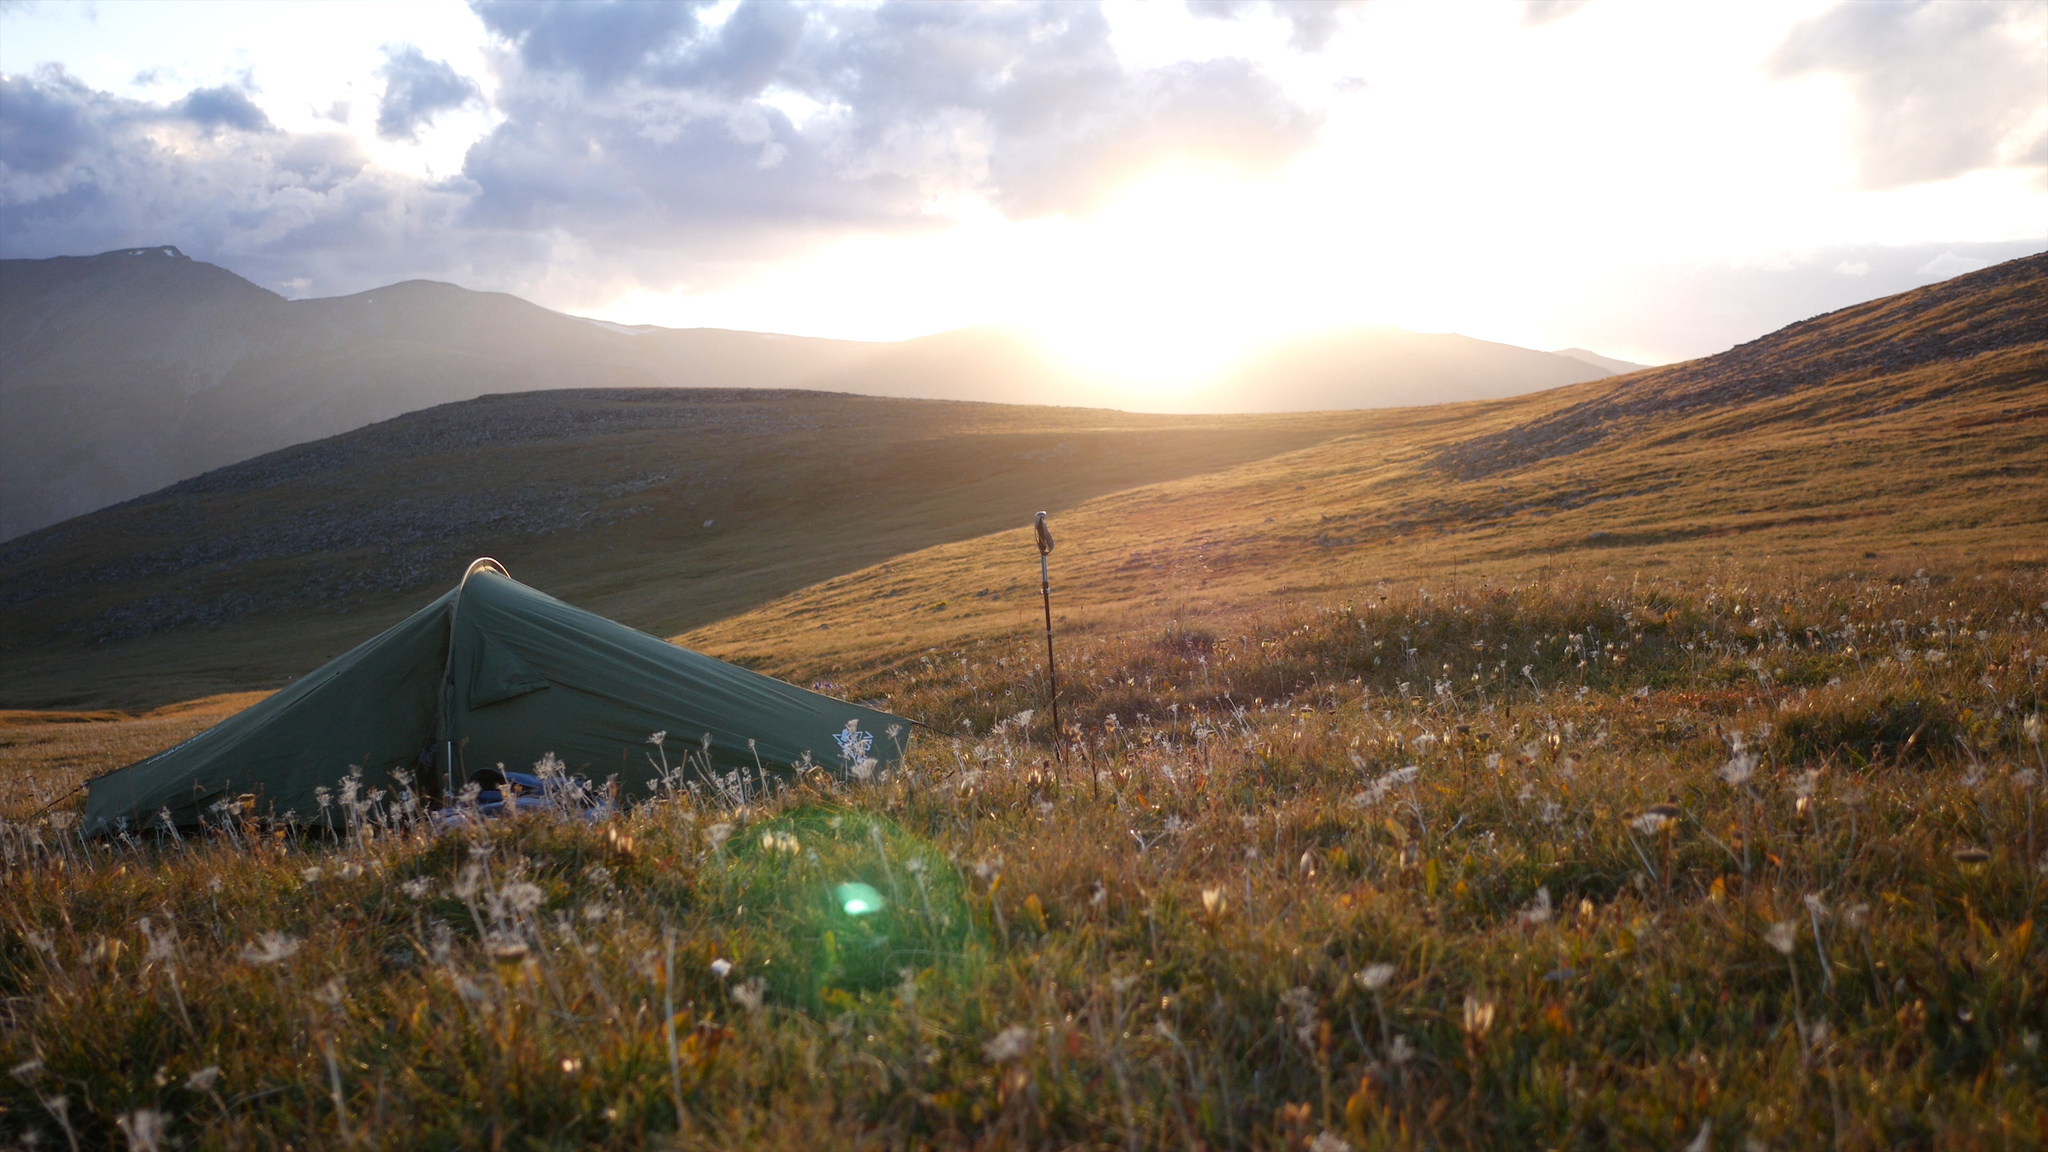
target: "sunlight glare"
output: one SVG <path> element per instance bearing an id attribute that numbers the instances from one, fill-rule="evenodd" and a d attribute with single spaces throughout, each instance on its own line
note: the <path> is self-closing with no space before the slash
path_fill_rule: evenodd
<path id="1" fill-rule="evenodd" d="M 1070 260 L 1037 269 L 1043 276 L 1028 323 L 1050 347 L 1086 372 L 1118 381 L 1141 391 L 1167 391 L 1221 373 L 1263 341 L 1301 323 L 1289 300 L 1301 286 L 1287 283 L 1259 223 L 1265 216 L 1262 187 L 1207 169 L 1166 170 L 1138 182 L 1104 212 L 1073 227 L 1067 239 Z"/>

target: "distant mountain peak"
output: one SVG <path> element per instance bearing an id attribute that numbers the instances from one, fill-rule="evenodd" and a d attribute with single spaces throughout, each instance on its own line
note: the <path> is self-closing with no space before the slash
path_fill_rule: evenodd
<path id="1" fill-rule="evenodd" d="M 1584 348 L 1574 347 L 1554 350 L 1553 354 L 1577 360 L 1601 368 L 1618 375 L 1642 370 L 1651 366 L 1638 363 L 1605 356 Z"/>
<path id="2" fill-rule="evenodd" d="M 153 246 L 113 250 L 98 254 L 94 259 L 105 260 L 122 258 L 151 257 L 190 260 L 191 258 L 174 245 L 159 245 Z"/>

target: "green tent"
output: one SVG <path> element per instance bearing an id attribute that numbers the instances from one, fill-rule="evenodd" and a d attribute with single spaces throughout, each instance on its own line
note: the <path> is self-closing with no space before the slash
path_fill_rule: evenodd
<path id="1" fill-rule="evenodd" d="M 867 757 L 885 766 L 901 760 L 911 723 L 903 718 L 832 699 L 682 648 L 551 598 L 515 581 L 495 560 L 475 562 L 461 584 L 412 616 L 263 701 L 183 743 L 90 782 L 85 827 L 94 832 L 149 825 L 166 809 L 179 826 L 197 825 L 208 807 L 227 797 L 255 793 L 261 812 L 309 823 L 319 818 L 315 788 L 334 788 L 353 766 L 361 767 L 365 788 L 394 789 L 393 771 L 411 772 L 423 790 L 446 796 L 478 768 L 498 766 L 525 772 L 551 752 L 573 773 L 601 782 L 616 774 L 627 802 L 652 795 L 660 778 L 648 737 L 659 730 L 674 734 L 666 755 L 672 769 L 693 758 L 686 780 L 743 769 L 781 775 L 804 760 L 836 772 Z"/>

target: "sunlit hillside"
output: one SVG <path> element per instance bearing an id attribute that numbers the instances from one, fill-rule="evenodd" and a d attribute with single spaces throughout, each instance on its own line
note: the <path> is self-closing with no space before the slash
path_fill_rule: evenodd
<path id="1" fill-rule="evenodd" d="M 1938 569 L 1968 576 L 2040 569 L 2048 557 L 2048 256 L 2032 258 L 1803 323 L 1716 357 L 1498 403 L 1360 413 L 1356 428 L 1310 448 L 1091 501 L 1058 520 L 1057 605 L 1075 628 L 1112 631 L 1376 595 L 1385 589 L 1454 579 L 1691 578 L 1788 565 L 1813 574 Z M 686 643 L 802 675 L 900 660 L 913 650 L 1029 628 L 1036 605 L 1036 557 L 1023 524 L 1007 533 L 943 546 L 828 582 L 680 637 Z"/>
<path id="2" fill-rule="evenodd" d="M 76 835 L 76 784 L 248 703 L 248 695 L 150 713 L 0 713 L 2 992 L 0 1135 L 21 1143 L 354 1147 L 1244 1147 L 1297 1150 L 1573 1147 L 2025 1147 L 2048 1129 L 2041 965 L 2043 714 L 2048 691 L 2048 345 L 2041 337 L 2045 257 L 1793 327 L 1718 358 L 1517 400 L 1371 414 L 1198 421 L 826 398 L 569 394 L 476 402 L 231 470 L 90 520 L 173 534 L 115 563 L 96 539 L 39 533 L 45 551 L 11 559 L 17 683 L 115 701 L 289 667 L 433 590 L 438 565 L 490 536 L 427 528 L 498 500 L 532 524 L 604 493 L 601 522 L 515 536 L 514 570 L 542 587 L 651 621 L 705 612 L 686 642 L 921 719 L 900 771 L 808 770 L 722 798 L 698 787 L 602 820 L 549 811 L 436 832 L 397 790 L 340 788 L 345 835 L 313 838 L 226 808 L 205 826 L 95 841 Z M 1061 727 L 1052 725 L 1030 542 L 1019 526 L 1040 500 L 1054 512 Z M 336 533 L 353 522 L 416 524 L 412 568 Z M 754 435 L 721 486 L 703 425 Z M 414 521 L 446 461 L 462 461 L 461 485 Z M 776 525 L 723 552 L 694 534 Z"/>

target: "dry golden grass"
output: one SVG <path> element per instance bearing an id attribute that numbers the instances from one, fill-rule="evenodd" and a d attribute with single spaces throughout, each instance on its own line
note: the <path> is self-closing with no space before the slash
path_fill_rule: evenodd
<path id="1" fill-rule="evenodd" d="M 1531 1148 L 2019 1148 L 2048 1133 L 2048 1007 L 2037 924 L 2048 889 L 2040 710 L 2048 683 L 2048 582 L 2026 571 L 1976 579 L 1607 577 L 1501 587 L 1474 579 L 1213 631 L 1177 629 L 1083 638 L 1071 646 L 1064 764 L 1027 708 L 1043 692 L 1031 636 L 923 655 L 877 681 L 957 737 L 915 740 L 903 771 L 864 785 L 823 776 L 734 810 L 687 796 L 599 823 L 540 814 L 435 836 L 389 798 L 363 804 L 362 833 L 327 842 L 233 821 L 181 839 L 85 843 L 40 824 L 0 823 L 0 1143 L 116 1148 L 144 1129 L 196 1148 L 1246 1148 L 1269 1152 Z M 886 916 L 844 913 L 835 886 L 855 880 L 886 898 Z"/>
<path id="2" fill-rule="evenodd" d="M 1246 444 L 1211 428 L 1208 467 L 1173 446 L 1117 473 L 1109 456 L 1145 445 L 1130 428 L 1101 440 L 1055 515 L 1065 730 L 1047 724 L 1033 552 L 1023 528 L 988 533 L 984 521 L 1027 525 L 1032 488 L 1073 462 L 1041 458 L 980 494 L 938 491 L 876 538 L 836 521 L 909 477 L 943 485 L 996 440 L 952 439 L 876 487 L 850 482 L 779 522 L 778 567 L 750 587 L 758 606 L 684 633 L 690 644 L 928 720 L 900 773 L 863 785 L 818 774 L 736 810 L 690 795 L 598 823 L 541 817 L 434 835 L 384 795 L 337 844 L 230 820 L 193 837 L 89 843 L 44 823 L 0 822 L 0 1061 L 0 1139 L 108 1145 L 144 1129 L 207 1148 L 754 1147 L 1420 1149 L 2037 1147 L 2048 1140 L 2048 1004 L 2037 925 L 2048 889 L 2042 714 L 2048 674 L 2048 349 L 2040 339 L 1891 364 L 1884 344 L 1950 340 L 1978 317 L 1939 294 L 1851 311 L 1832 343 L 1808 326 L 1741 359 L 1751 392 L 1700 404 L 1695 366 L 1495 404 L 1348 415 Z M 201 712 L 93 722 L 29 716 L 7 751 L 50 779 L 169 741 L 206 720 Z M 618 564 L 580 536 L 537 551 L 527 575 L 572 599 L 658 606 L 660 557 Z M 888 896 L 889 918 L 854 924 L 836 885 L 855 879 Z M 2038 328 L 2040 277 L 1987 299 Z M 242 634 L 193 648 L 225 667 Z M 733 564 L 709 586 L 741 588 L 761 570 Z M 867 546 L 807 567 L 807 545 Z M 1836 365 L 1787 389 L 1778 373 Z"/>
<path id="3" fill-rule="evenodd" d="M 1947 364 L 1821 386 L 1735 408 L 1702 410 L 1502 475 L 1463 480 L 1438 465 L 1444 450 L 1575 401 L 1562 395 L 1452 408 L 1367 413 L 1369 428 L 1266 460 L 1096 498 L 1055 519 L 1054 606 L 1070 629 L 1115 631 L 1331 602 L 1458 577 L 1514 580 L 1740 571 L 1989 573 L 2048 565 L 2048 345 L 2034 345 Z M 923 649 L 1031 629 L 1038 610 L 1036 554 L 1025 527 L 894 558 L 677 637 L 680 643 L 803 679 L 881 666 Z"/>
<path id="4" fill-rule="evenodd" d="M 265 692 L 244 692 L 207 697 L 162 707 L 137 715 L 114 711 L 0 711 L 0 819 L 20 820 L 69 796 L 88 778 L 129 764 L 190 738 L 269 695 Z"/>

